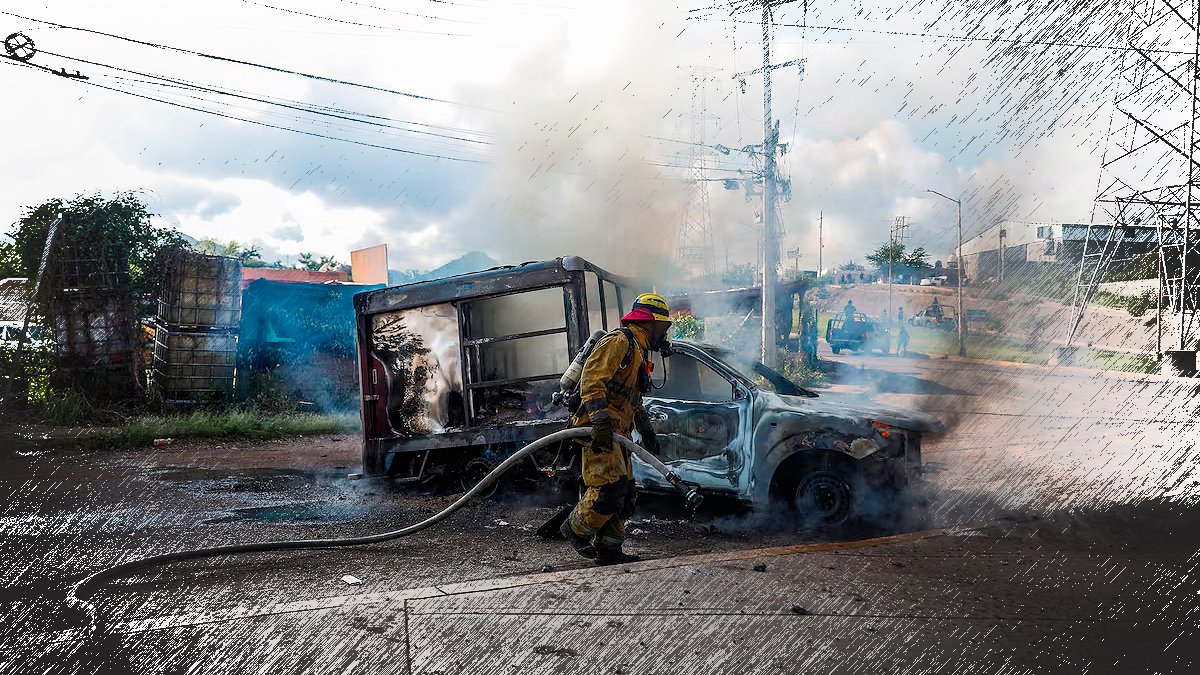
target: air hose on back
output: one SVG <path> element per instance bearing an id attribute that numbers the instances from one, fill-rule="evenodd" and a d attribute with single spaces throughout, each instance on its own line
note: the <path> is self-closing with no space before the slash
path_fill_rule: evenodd
<path id="1" fill-rule="evenodd" d="M 331 548 L 382 543 L 422 531 L 444 520 L 484 492 L 500 477 L 533 452 L 558 442 L 590 435 L 590 427 L 576 427 L 555 432 L 530 443 L 507 458 L 468 491 L 448 507 L 424 520 L 397 530 L 366 536 L 327 539 L 293 540 L 245 544 L 236 544 L 180 551 L 150 556 L 129 561 L 95 572 L 74 585 L 67 597 L 67 603 L 85 612 L 89 618 L 89 629 L 94 632 L 102 629 L 103 625 L 95 606 L 88 600 L 99 585 L 138 570 L 196 558 L 266 552 L 293 549 Z M 668 467 L 648 451 L 626 437 L 615 435 L 614 440 L 632 452 L 664 476 L 683 496 L 689 508 L 696 509 L 703 499 L 696 489 L 687 485 Z"/>

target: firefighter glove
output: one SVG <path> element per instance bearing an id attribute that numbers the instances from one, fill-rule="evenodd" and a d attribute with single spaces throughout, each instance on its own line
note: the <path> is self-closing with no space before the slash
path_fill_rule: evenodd
<path id="1" fill-rule="evenodd" d="M 594 452 L 604 452 L 613 449 L 613 427 L 610 419 L 592 421 L 591 434 L 593 445 Z"/>
<path id="2" fill-rule="evenodd" d="M 648 414 L 644 410 L 640 410 L 635 413 L 634 420 L 635 427 L 640 435 L 643 447 L 651 453 L 657 456 L 660 451 L 660 445 L 655 431 L 652 425 Z"/>

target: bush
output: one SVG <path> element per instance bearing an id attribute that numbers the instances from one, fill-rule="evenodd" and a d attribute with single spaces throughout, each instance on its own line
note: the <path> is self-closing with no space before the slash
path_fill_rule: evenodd
<path id="1" fill-rule="evenodd" d="M 703 320 L 693 315 L 680 315 L 674 320 L 673 327 L 673 339 L 690 340 L 702 340 L 704 337 L 704 324 Z"/>
<path id="2" fill-rule="evenodd" d="M 1148 309 L 1155 305 L 1156 301 L 1155 295 L 1149 292 L 1146 292 L 1136 297 L 1126 299 L 1126 307 L 1132 317 L 1140 317 L 1144 315 Z"/>
<path id="3" fill-rule="evenodd" d="M 779 360 L 779 370 L 786 378 L 797 384 L 805 386 L 819 386 L 827 384 L 828 380 L 827 375 L 822 371 L 808 365 L 804 354 L 792 352 L 781 352 Z"/>

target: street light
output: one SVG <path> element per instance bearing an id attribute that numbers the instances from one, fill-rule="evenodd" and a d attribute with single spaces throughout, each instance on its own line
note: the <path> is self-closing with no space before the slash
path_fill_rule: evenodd
<path id="1" fill-rule="evenodd" d="M 965 356 L 965 344 L 964 340 L 965 318 L 963 311 L 963 275 L 964 263 L 962 255 L 962 236 L 961 201 L 950 197 L 934 190 L 926 189 L 924 192 L 933 194 L 955 203 L 957 208 L 958 243 L 956 256 L 957 306 L 956 326 L 959 356 Z"/>

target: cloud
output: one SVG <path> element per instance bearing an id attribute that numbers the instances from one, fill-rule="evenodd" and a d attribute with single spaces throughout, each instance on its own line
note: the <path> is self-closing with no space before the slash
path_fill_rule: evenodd
<path id="1" fill-rule="evenodd" d="M 284 225 L 277 228 L 271 232 L 271 236 L 278 240 L 298 242 L 303 241 L 303 230 L 298 224 L 294 224 Z"/>
<path id="2" fill-rule="evenodd" d="M 567 9 L 549 12 L 516 6 L 471 8 L 470 40 L 415 36 L 402 40 L 380 31 L 313 37 L 312 19 L 241 7 L 238 28 L 198 6 L 171 10 L 140 0 L 46 8 L 49 18 L 361 82 L 373 82 L 465 103 L 457 106 L 394 96 L 162 52 L 57 30 L 34 33 L 45 48 L 262 95 L 373 115 L 372 122 L 488 141 L 488 146 L 237 100 L 219 110 L 261 122 L 439 154 L 485 154 L 493 164 L 467 165 L 341 143 L 174 108 L 13 67 L 0 69 L 40 106 L 0 108 L 0 125 L 21 130 L 6 146 L 8 161 L 0 213 L 14 220 L 21 205 L 78 192 L 148 189 L 154 212 L 193 235 L 252 241 L 283 256 L 314 250 L 342 256 L 361 245 L 389 242 L 393 266 L 429 268 L 476 248 L 508 262 L 579 252 L 621 272 L 662 270 L 672 255 L 688 187 L 683 170 L 656 165 L 685 163 L 684 146 L 647 137 L 690 138 L 694 65 L 712 77 L 704 106 L 708 140 L 736 148 L 762 142 L 761 87 L 752 76 L 744 92 L 729 75 L 761 65 L 758 29 L 723 14 L 631 0 L 606 3 L 560 2 Z M 1094 114 L 1112 62 L 1092 53 L 1021 51 L 986 44 L 914 36 L 963 32 L 936 18 L 952 3 L 937 1 L 902 11 L 872 3 L 790 4 L 777 9 L 773 61 L 807 58 L 803 79 L 797 67 L 775 71 L 774 113 L 790 152 L 780 162 L 792 181 L 793 199 L 781 206 L 786 248 L 801 247 L 804 267 L 816 267 L 817 215 L 824 212 L 827 265 L 854 256 L 884 240 L 894 215 L 912 216 L 911 240 L 943 257 L 952 244 L 953 205 L 922 193 L 927 187 L 964 197 L 964 230 L 975 233 L 1000 216 L 1074 220 L 1089 215 L 1104 116 Z M 709 184 L 718 263 L 754 260 L 759 202 Z M 207 108 L 209 94 L 148 88 L 120 73 L 92 66 L 93 82 Z M 979 35 L 1043 11 L 1037 3 L 995 1 L 980 6 Z M 743 177 L 732 170 L 754 171 L 754 163 L 736 151 L 708 175 Z M 1080 27 L 1079 42 L 1111 38 L 1100 24 Z M 803 21 L 853 30 L 828 31 L 787 26 Z M 1057 28 L 1074 26 L 1070 15 L 1056 13 Z"/>

